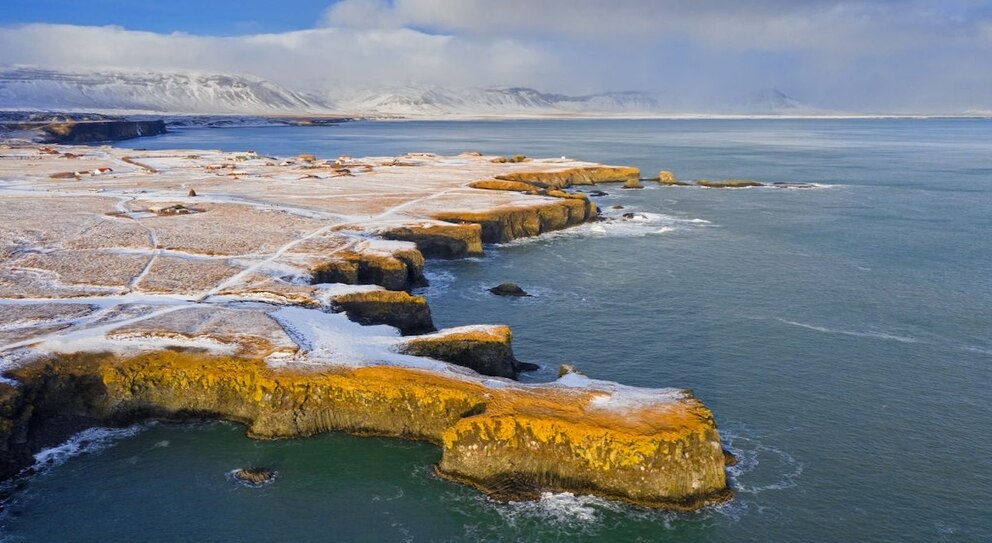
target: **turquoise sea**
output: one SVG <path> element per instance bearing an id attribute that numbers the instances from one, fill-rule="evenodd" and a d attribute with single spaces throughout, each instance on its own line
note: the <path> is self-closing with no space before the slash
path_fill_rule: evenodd
<path id="1" fill-rule="evenodd" d="M 550 493 L 538 502 L 502 504 L 431 474 L 440 452 L 428 444 L 333 434 L 292 441 L 249 441 L 234 424 L 152 425 L 89 432 L 48 454 L 52 462 L 6 501 L 0 522 L 5 541 L 992 541 L 992 119 L 868 119 L 864 120 L 614 120 L 576 121 L 354 122 L 331 127 L 192 128 L 124 144 L 131 147 L 253 149 L 266 154 L 394 155 L 412 151 L 563 156 L 640 167 L 649 176 L 664 167 L 684 179 L 745 177 L 770 182 L 817 183 L 817 188 L 725 190 L 654 186 L 635 192 L 608 185 L 598 203 L 616 220 L 488 249 L 485 258 L 430 262 L 428 296 L 438 326 L 501 322 L 513 326 L 517 356 L 543 366 L 525 379 L 553 380 L 559 362 L 570 362 L 591 376 L 640 386 L 690 388 L 713 410 L 727 445 L 742 461 L 729 471 L 738 496 L 731 503 L 689 514 L 643 510 L 589 497 Z M 250 489 L 231 481 L 228 471 L 246 465 L 269 465 L 279 472 L 274 484 Z M 522 299 L 495 298 L 484 289 L 505 280 L 518 283 L 536 296 Z M 624 211 L 642 214 L 633 222 L 619 219 Z"/>

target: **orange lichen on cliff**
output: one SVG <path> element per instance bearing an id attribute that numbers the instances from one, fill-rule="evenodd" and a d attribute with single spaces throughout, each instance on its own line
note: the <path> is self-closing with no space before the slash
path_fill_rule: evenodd
<path id="1" fill-rule="evenodd" d="M 19 392 L 31 396 L 40 414 L 49 402 L 68 415 L 77 415 L 101 423 L 124 423 L 150 417 L 173 418 L 199 414 L 244 423 L 252 437 L 275 438 L 306 436 L 330 430 L 380 434 L 426 440 L 442 446 L 438 473 L 504 497 L 523 496 L 537 488 L 579 491 L 659 507 L 690 507 L 728 497 L 719 437 L 708 409 L 690 396 L 659 396 L 657 402 L 618 410 L 602 403 L 608 392 L 555 385 L 523 385 L 504 380 L 500 386 L 488 386 L 473 373 L 442 373 L 407 367 L 380 366 L 357 368 L 327 367 L 272 367 L 257 359 L 202 355 L 188 352 L 163 351 L 128 357 L 108 355 L 62 355 L 8 372 L 22 383 Z M 58 394 L 72 394 L 72 383 L 87 383 L 88 394 L 67 401 Z M 30 420 L 3 420 L 6 425 L 30 424 Z M 38 394 L 53 395 L 41 401 Z"/>
<path id="2" fill-rule="evenodd" d="M 632 167 L 590 166 L 591 167 L 572 168 L 552 172 L 530 171 L 510 173 L 496 176 L 500 180 L 521 182 L 528 184 L 542 184 L 559 188 L 566 188 L 573 185 L 589 185 L 601 183 L 624 182 L 640 179 L 640 169 Z"/>

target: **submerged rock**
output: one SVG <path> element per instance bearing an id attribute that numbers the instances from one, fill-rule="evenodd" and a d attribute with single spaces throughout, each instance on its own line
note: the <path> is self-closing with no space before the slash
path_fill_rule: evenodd
<path id="1" fill-rule="evenodd" d="M 598 190 L 593 190 L 587 194 L 591 197 L 601 197 L 608 196 L 608 193 L 604 191 Z"/>
<path id="2" fill-rule="evenodd" d="M 513 283 L 503 283 L 487 290 L 495 295 L 504 296 L 526 297 L 530 295 L 519 286 Z"/>
<path id="3" fill-rule="evenodd" d="M 729 179 L 717 181 L 712 181 L 704 179 L 696 180 L 696 185 L 709 188 L 738 188 L 759 187 L 764 186 L 764 184 L 755 180 L 745 179 Z"/>
<path id="4" fill-rule="evenodd" d="M 272 482 L 275 478 L 276 472 L 268 468 L 258 467 L 250 467 L 248 468 L 242 468 L 235 470 L 232 474 L 235 479 L 253 486 L 260 486 L 264 484 Z"/>
<path id="5" fill-rule="evenodd" d="M 622 215 L 623 220 L 640 221 L 645 221 L 649 219 L 646 215 L 639 213 L 627 212 Z"/>

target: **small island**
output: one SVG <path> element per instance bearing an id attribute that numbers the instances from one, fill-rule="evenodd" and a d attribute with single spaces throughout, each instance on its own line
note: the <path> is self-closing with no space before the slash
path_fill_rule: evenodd
<path id="1" fill-rule="evenodd" d="M 426 300 L 408 291 L 424 282 L 424 259 L 481 256 L 486 243 L 506 242 L 597 220 L 599 211 L 586 194 L 568 191 L 571 186 L 607 183 L 639 184 L 640 170 L 564 159 L 413 153 L 398 157 L 268 157 L 253 152 L 157 151 L 33 144 L 12 141 L 0 146 L 0 187 L 5 193 L 0 215 L 0 371 L 0 476 L 12 478 L 31 463 L 31 454 L 88 427 L 148 420 L 222 419 L 244 424 L 251 437 L 266 439 L 301 437 L 334 430 L 424 440 L 442 447 L 438 475 L 476 487 L 498 499 L 528 499 L 548 490 L 592 494 L 645 506 L 687 510 L 729 499 L 723 447 L 711 412 L 687 390 L 636 388 L 588 378 L 568 367 L 557 381 L 537 384 L 516 382 L 516 375 L 533 367 L 513 357 L 511 330 L 498 325 L 436 330 Z"/>

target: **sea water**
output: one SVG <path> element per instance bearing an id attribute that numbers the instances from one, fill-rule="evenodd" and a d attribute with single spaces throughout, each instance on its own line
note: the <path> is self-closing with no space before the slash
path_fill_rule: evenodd
<path id="1" fill-rule="evenodd" d="M 525 380 L 552 380 L 560 363 L 572 363 L 590 376 L 640 386 L 690 388 L 712 409 L 726 444 L 741 460 L 728 473 L 738 496 L 730 503 L 688 514 L 646 510 L 595 498 L 552 492 L 533 502 L 498 504 L 467 487 L 440 480 L 430 470 L 441 454 L 431 445 L 334 433 L 306 439 L 266 442 L 248 440 L 235 424 L 176 425 L 156 424 L 85 433 L 39 460 L 39 471 L 8 499 L 1 517 L 5 541 L 347 541 L 987 541 L 992 539 L 992 158 L 992 121 L 978 119 L 356 122 L 332 127 L 188 129 L 123 144 L 148 148 L 215 148 L 283 155 L 394 155 L 412 151 L 563 156 L 640 167 L 647 176 L 666 168 L 685 179 L 753 178 L 766 182 L 816 183 L 815 189 L 648 187 L 639 191 L 606 186 L 607 196 L 595 199 L 612 220 L 487 249 L 485 258 L 429 262 L 427 295 L 437 326 L 506 322 L 513 327 L 517 357 L 542 365 Z M 275 481 L 258 489 L 232 480 L 230 470 L 252 464 L 276 469 Z M 494 297 L 485 288 L 506 281 L 516 282 L 535 296 L 518 299 Z"/>

